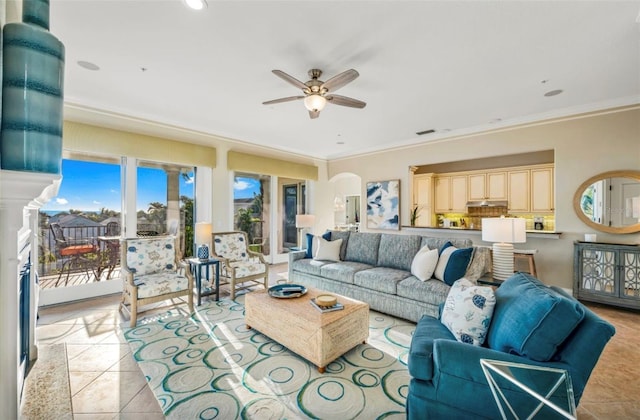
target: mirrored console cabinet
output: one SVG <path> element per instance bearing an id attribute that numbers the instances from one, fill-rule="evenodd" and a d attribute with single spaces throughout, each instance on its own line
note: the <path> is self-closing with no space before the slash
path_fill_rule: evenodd
<path id="1" fill-rule="evenodd" d="M 640 245 L 589 242 L 575 241 L 574 246 L 574 283 L 573 290 L 574 296 L 580 300 L 596 302 L 636 309 L 640 309 Z"/>

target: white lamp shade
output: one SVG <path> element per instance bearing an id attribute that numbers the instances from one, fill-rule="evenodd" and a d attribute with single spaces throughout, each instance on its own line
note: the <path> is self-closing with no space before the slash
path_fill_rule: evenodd
<path id="1" fill-rule="evenodd" d="M 301 215 L 296 215 L 296 228 L 306 228 L 313 227 L 315 223 L 315 217 L 314 215 L 304 214 L 299 214 Z"/>
<path id="2" fill-rule="evenodd" d="M 304 103 L 306 108 L 310 111 L 318 112 L 323 110 L 326 104 L 326 98 L 318 94 L 310 94 L 304 98 Z"/>
<path id="3" fill-rule="evenodd" d="M 196 244 L 209 244 L 211 241 L 212 227 L 211 223 L 201 222 L 195 223 L 195 240 Z"/>
<path id="4" fill-rule="evenodd" d="M 508 243 L 526 243 L 526 222 L 524 218 L 507 218 L 501 217 L 499 218 L 482 218 L 482 240 L 487 242 Z"/>

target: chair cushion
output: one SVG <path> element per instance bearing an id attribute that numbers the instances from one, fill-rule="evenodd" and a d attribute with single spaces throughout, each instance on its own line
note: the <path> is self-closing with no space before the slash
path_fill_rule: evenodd
<path id="1" fill-rule="evenodd" d="M 257 260 L 252 259 L 247 261 L 234 261 L 230 262 L 230 266 L 235 268 L 236 279 L 237 278 L 247 277 L 251 276 L 266 272 L 266 265 Z"/>
<path id="2" fill-rule="evenodd" d="M 227 233 L 223 234 L 214 234 L 214 248 L 217 255 L 233 261 L 242 261 L 248 259 L 247 246 L 244 234 L 242 233 Z"/>
<path id="3" fill-rule="evenodd" d="M 365 288 L 378 291 L 392 295 L 397 294 L 397 283 L 412 275 L 407 271 L 384 267 L 375 267 L 373 268 L 356 272 L 354 276 L 354 284 Z"/>
<path id="4" fill-rule="evenodd" d="M 134 276 L 134 283 L 138 288 L 138 298 L 147 298 L 184 290 L 187 290 L 188 286 L 188 281 L 187 277 L 173 272 L 166 271 L 153 274 L 149 274 L 142 276 Z"/>
<path id="5" fill-rule="evenodd" d="M 383 267 L 393 268 L 401 270 L 410 271 L 413 258 L 415 254 L 419 251 L 421 239 L 418 235 L 413 235 L 382 234 L 380 240 L 376 266 Z"/>
<path id="6" fill-rule="evenodd" d="M 359 271 L 374 268 L 371 266 L 366 264 L 347 261 L 341 261 L 336 263 L 330 263 L 322 266 L 320 270 L 321 276 L 333 280 L 345 283 L 354 284 L 354 274 Z"/>
<path id="7" fill-rule="evenodd" d="M 524 273 L 516 273 L 505 281 L 496 291 L 496 304 L 487 339 L 490 348 L 504 352 L 521 355 L 537 361 L 548 361 L 553 357 L 557 349 L 582 320 L 585 314 L 582 305 L 574 299 L 566 297 L 542 283 L 534 277 Z"/>
<path id="8" fill-rule="evenodd" d="M 496 299 L 492 288 L 488 287 L 478 286 L 465 278 L 456 281 L 451 287 L 441 315 L 441 321 L 452 333 L 458 341 L 478 346 L 484 343 L 494 310 Z"/>
<path id="9" fill-rule="evenodd" d="M 350 261 L 357 262 L 373 266 L 377 265 L 378 255 L 378 251 L 380 242 L 381 234 L 375 233 L 354 232 L 350 234 L 347 246 L 345 261 Z"/>
<path id="10" fill-rule="evenodd" d="M 451 285 L 457 280 L 464 276 L 469 265 L 473 254 L 473 248 L 469 248 L 459 249 L 455 247 L 448 241 L 441 249 L 436 268 L 434 274 L 436 278 L 443 281 L 449 285 Z"/>
<path id="11" fill-rule="evenodd" d="M 126 243 L 127 249 L 126 258 L 127 268 L 138 276 L 155 273 L 167 270 L 170 271 L 175 271 L 175 252 L 174 245 L 175 241 L 173 237 L 159 237 L 153 238 L 128 239 Z"/>
<path id="12" fill-rule="evenodd" d="M 81 255 L 84 254 L 95 252 L 96 250 L 94 246 L 90 244 L 83 244 L 81 245 L 74 245 L 63 248 L 59 252 L 61 256 Z"/>

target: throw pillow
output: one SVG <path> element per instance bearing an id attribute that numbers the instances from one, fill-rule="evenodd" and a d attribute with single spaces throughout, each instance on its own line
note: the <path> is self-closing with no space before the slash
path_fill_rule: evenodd
<path id="1" fill-rule="evenodd" d="M 427 281 L 433 276 L 438 260 L 438 249 L 429 250 L 428 246 L 423 246 L 414 257 L 411 266 L 411 273 L 416 277 L 422 281 Z"/>
<path id="2" fill-rule="evenodd" d="M 494 310 L 496 299 L 492 288 L 474 285 L 469 279 L 463 278 L 454 282 L 450 290 L 442 311 L 441 321 L 460 342 L 480 346 L 484 343 Z"/>
<path id="3" fill-rule="evenodd" d="M 314 260 L 335 261 L 340 261 L 339 257 L 340 253 L 340 248 L 342 243 L 342 239 L 338 239 L 333 241 L 328 241 L 319 236 L 318 247 L 317 251 L 314 257 Z"/>
<path id="4" fill-rule="evenodd" d="M 516 273 L 505 281 L 496 291 L 496 305 L 492 322 L 487 338 L 488 346 L 492 349 L 508 353 L 521 355 L 537 361 L 550 361 L 559 347 L 582 320 L 585 314 L 583 306 L 576 300 L 560 293 L 547 286 L 534 277 L 524 273 Z"/>
<path id="5" fill-rule="evenodd" d="M 473 248 L 469 248 L 459 249 L 455 247 L 448 242 L 441 249 L 437 265 L 435 271 L 435 277 L 449 285 L 453 285 L 454 282 L 464 276 L 473 254 Z"/>
<path id="6" fill-rule="evenodd" d="M 305 258 L 313 258 L 313 247 L 314 239 L 317 237 L 310 233 L 306 233 L 307 244 Z M 331 239 L 331 232 L 327 230 L 322 236 L 325 240 L 330 241 Z"/>

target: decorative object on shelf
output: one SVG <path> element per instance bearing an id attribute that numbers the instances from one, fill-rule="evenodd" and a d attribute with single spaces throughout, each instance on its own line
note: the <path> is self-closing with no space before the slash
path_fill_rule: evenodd
<path id="1" fill-rule="evenodd" d="M 209 259 L 209 244 L 211 240 L 212 228 L 211 223 L 203 222 L 199 222 L 195 224 L 195 245 L 200 244 L 197 249 L 196 255 L 200 259 Z"/>
<path id="2" fill-rule="evenodd" d="M 318 295 L 315 299 L 316 304 L 321 307 L 326 308 L 334 306 L 337 302 L 337 298 L 335 296 L 327 294 L 322 294 L 324 295 Z"/>
<path id="3" fill-rule="evenodd" d="M 64 63 L 65 51 L 64 45 L 49 32 L 49 0 L 24 0 L 22 8 L 22 22 L 9 23 L 3 27 L 2 124 L 0 136 L 0 156 L 2 169 L 60 174 L 62 155 L 63 97 Z"/>
<path id="4" fill-rule="evenodd" d="M 418 215 L 419 208 L 418 206 L 414 206 L 414 207 L 412 210 L 410 218 L 410 224 L 411 226 L 415 226 Z"/>
<path id="5" fill-rule="evenodd" d="M 400 180 L 388 180 L 384 181 L 367 182 L 367 227 L 373 229 L 382 229 L 399 230 L 399 224 Z"/>
<path id="6" fill-rule="evenodd" d="M 526 221 L 522 218 L 509 218 L 502 217 L 498 218 L 482 218 L 482 241 L 493 242 L 493 278 L 497 280 L 505 280 L 513 275 L 514 271 L 514 262 L 513 243 L 526 243 Z"/>
<path id="7" fill-rule="evenodd" d="M 304 286 L 296 284 L 278 284 L 273 286 L 268 289 L 268 293 L 271 297 L 278 298 L 296 298 L 305 295 L 307 292 L 307 288 Z"/>
<path id="8" fill-rule="evenodd" d="M 297 214 L 296 217 L 296 227 L 298 230 L 298 245 L 302 250 L 304 245 L 303 234 L 303 230 L 307 228 L 312 228 L 315 223 L 315 216 L 310 214 Z"/>

